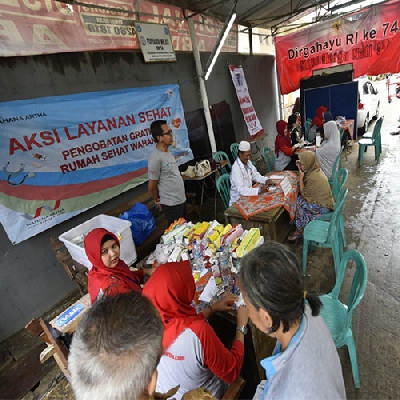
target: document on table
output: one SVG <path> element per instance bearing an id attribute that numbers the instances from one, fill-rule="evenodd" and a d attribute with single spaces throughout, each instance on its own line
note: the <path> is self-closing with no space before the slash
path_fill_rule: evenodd
<path id="1" fill-rule="evenodd" d="M 280 185 L 283 191 L 285 196 L 287 196 L 290 191 L 292 187 L 290 182 L 287 176 L 285 176 L 285 178 L 281 181 Z"/>
<path id="2" fill-rule="evenodd" d="M 281 180 L 285 178 L 285 176 L 281 175 L 271 175 L 267 177 L 271 180 Z"/>
<path id="3" fill-rule="evenodd" d="M 199 300 L 202 301 L 206 302 L 210 302 L 215 294 L 217 288 L 214 277 L 210 277 L 210 278 L 202 293 L 199 297 Z"/>

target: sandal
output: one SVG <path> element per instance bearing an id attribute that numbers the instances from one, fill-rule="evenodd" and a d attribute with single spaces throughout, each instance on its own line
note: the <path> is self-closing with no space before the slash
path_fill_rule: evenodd
<path id="1" fill-rule="evenodd" d="M 300 240 L 304 237 L 303 236 L 301 233 L 297 232 L 294 233 L 289 236 L 288 237 L 288 241 L 291 242 L 295 242 Z"/>

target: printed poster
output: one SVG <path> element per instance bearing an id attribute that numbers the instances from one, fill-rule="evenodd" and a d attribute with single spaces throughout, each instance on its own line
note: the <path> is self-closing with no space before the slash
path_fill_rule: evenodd
<path id="1" fill-rule="evenodd" d="M 179 165 L 193 159 L 178 85 L 158 86 L 79 94 L 0 103 L 0 159 L 2 163 L 0 173 L 0 221 L 13 244 L 18 243 L 115 196 L 147 181 L 148 157 L 156 144 L 149 129 L 152 121 L 164 118 L 173 130 L 174 141 L 171 149 Z"/>
<path id="2" fill-rule="evenodd" d="M 245 78 L 243 69 L 241 66 L 229 65 L 229 68 L 238 99 L 250 136 L 254 137 L 263 133 L 264 131 L 254 109 L 250 95 L 248 89 L 247 82 Z"/>

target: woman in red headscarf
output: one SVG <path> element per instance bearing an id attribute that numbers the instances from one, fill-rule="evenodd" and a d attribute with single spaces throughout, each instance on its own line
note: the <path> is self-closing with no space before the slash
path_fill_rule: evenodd
<path id="1" fill-rule="evenodd" d="M 92 305 L 99 297 L 128 292 L 132 290 L 141 292 L 141 283 L 143 283 L 144 274 L 151 275 L 154 270 L 153 268 L 135 271 L 131 271 L 125 262 L 120 259 L 120 243 L 118 239 L 114 234 L 103 228 L 96 228 L 89 232 L 84 240 L 84 245 L 86 254 L 89 260 L 93 264 L 88 276 L 88 289 Z"/>
<path id="2" fill-rule="evenodd" d="M 160 313 L 164 324 L 164 330 L 163 343 L 164 351 L 157 369 L 158 373 L 157 392 L 165 392 L 179 384 L 180 388 L 174 398 L 179 399 L 188 391 L 201 387 L 210 390 L 215 397 L 220 398 L 225 390 L 225 383 L 230 384 L 239 376 L 244 357 L 244 333 L 248 320 L 247 308 L 241 307 L 237 310 L 237 322 L 238 328 L 235 339 L 230 350 L 225 347 L 207 321 L 212 312 L 232 310 L 237 296 L 228 294 L 198 315 L 192 304 L 196 289 L 189 260 L 184 262 L 170 263 L 159 266 L 144 288 L 143 294 L 148 296 Z"/>
<path id="3" fill-rule="evenodd" d="M 275 168 L 277 171 L 288 170 L 297 170 L 296 162 L 298 157 L 294 154 L 294 150 L 299 146 L 297 144 L 292 146 L 290 132 L 287 128 L 287 124 L 284 120 L 280 120 L 276 122 L 276 127 L 278 134 L 275 141 Z"/>
<path id="4" fill-rule="evenodd" d="M 322 130 L 323 128 L 324 121 L 323 120 L 323 112 L 328 111 L 328 110 L 325 106 L 321 106 L 316 110 L 316 114 L 314 117 L 312 121 L 311 127 L 316 126 L 317 128 Z"/>

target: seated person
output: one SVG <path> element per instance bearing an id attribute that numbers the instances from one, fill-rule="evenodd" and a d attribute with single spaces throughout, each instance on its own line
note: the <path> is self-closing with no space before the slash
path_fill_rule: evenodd
<path id="1" fill-rule="evenodd" d="M 150 276 L 154 270 L 153 268 L 143 269 L 136 271 L 131 271 L 126 263 L 120 259 L 120 243 L 118 239 L 114 234 L 103 228 L 96 228 L 89 232 L 84 239 L 84 247 L 87 256 L 92 265 L 88 275 L 88 289 L 92 305 L 99 297 L 128 292 L 132 290 L 141 292 L 141 284 L 143 283 L 144 275 Z"/>
<path id="2" fill-rule="evenodd" d="M 316 110 L 316 114 L 314 117 L 312 121 L 311 126 L 309 131 L 308 140 L 310 142 L 314 141 L 317 133 L 323 134 L 323 118 L 322 113 L 328 110 L 325 106 L 321 106 Z"/>
<path id="3" fill-rule="evenodd" d="M 295 221 L 296 227 L 296 231 L 288 237 L 289 241 L 301 240 L 304 228 L 311 220 L 320 218 L 320 216 L 333 210 L 334 206 L 331 189 L 328 179 L 320 167 L 313 152 L 306 151 L 299 154 L 298 168 L 299 172 L 299 193 L 297 197 Z"/>
<path id="4" fill-rule="evenodd" d="M 242 196 L 255 196 L 268 190 L 268 187 L 263 185 L 267 182 L 268 178 L 261 175 L 254 166 L 251 161 L 251 147 L 249 142 L 245 141 L 240 141 L 239 148 L 238 157 L 232 166 L 230 200 L 229 207 Z M 253 181 L 262 184 L 258 187 L 253 188 Z"/>
<path id="5" fill-rule="evenodd" d="M 340 152 L 341 147 L 341 143 L 340 134 L 335 121 L 329 120 L 324 123 L 324 140 L 320 147 L 317 147 L 315 151 L 315 155 L 321 169 L 329 179 L 331 178 L 335 161 Z M 328 111 L 323 114 L 327 117 Z"/>
<path id="6" fill-rule="evenodd" d="M 300 126 L 298 124 L 298 117 L 293 114 L 289 116 L 288 121 L 287 128 L 290 132 L 291 141 L 291 145 L 293 146 L 299 143 L 300 147 L 304 145 L 304 141 L 303 134 L 302 134 Z"/>
<path id="7" fill-rule="evenodd" d="M 198 314 L 192 304 L 196 289 L 189 260 L 175 263 L 167 263 L 159 266 L 144 287 L 143 294 L 148 296 L 160 313 L 164 326 L 163 346 L 164 351 L 157 369 L 158 373 L 157 392 L 164 392 L 170 388 L 180 384 L 180 388 L 174 398 L 180 399 L 186 392 L 200 387 L 210 390 L 215 398 L 220 398 L 226 389 L 225 383 L 229 384 L 236 380 L 240 373 L 244 357 L 244 335 L 243 331 L 248 322 L 248 316 L 246 307 L 240 307 L 237 311 L 237 323 L 238 329 L 230 351 L 225 347 L 207 320 L 213 312 L 232 310 L 237 296 L 232 294 L 227 295 L 206 308 L 202 313 Z"/>
<path id="8" fill-rule="evenodd" d="M 320 316 L 321 301 L 316 294 L 304 291 L 300 265 L 294 254 L 281 244 L 272 241 L 259 246 L 242 258 L 239 282 L 245 303 L 249 311 L 249 316 L 256 327 L 267 335 L 277 340 L 273 354 L 260 362 L 265 370 L 267 379 L 260 382 L 253 400 L 276 399 L 345 399 L 346 395 L 340 360 L 330 332 L 322 316 Z"/>
<path id="9" fill-rule="evenodd" d="M 89 309 L 80 322 L 72 340 L 68 361 L 68 366 L 71 376 L 71 385 L 77 400 L 92 399 L 121 399 L 146 400 L 154 392 L 157 378 L 156 368 L 162 352 L 163 325 L 158 312 L 148 299 L 137 292 L 132 292 L 107 297 L 99 300 Z"/>
<path id="10" fill-rule="evenodd" d="M 296 231 L 288 237 L 288 241 L 293 241 L 300 240 L 303 236 L 304 227 L 312 220 L 321 218 L 321 215 L 332 211 L 334 207 L 331 188 L 329 184 L 328 179 L 322 171 L 314 154 L 309 150 L 299 154 L 299 160 L 297 163 L 299 171 L 299 184 L 300 188 L 297 196 L 295 221 L 296 227 Z"/>
<path id="11" fill-rule="evenodd" d="M 291 141 L 290 132 L 287 128 L 287 124 L 284 120 L 280 120 L 276 122 L 276 127 L 278 134 L 275 140 L 275 168 L 277 171 L 288 170 L 297 170 L 296 162 L 298 158 L 294 153 L 295 149 L 298 147 L 300 147 L 299 144 L 292 145 Z"/>

